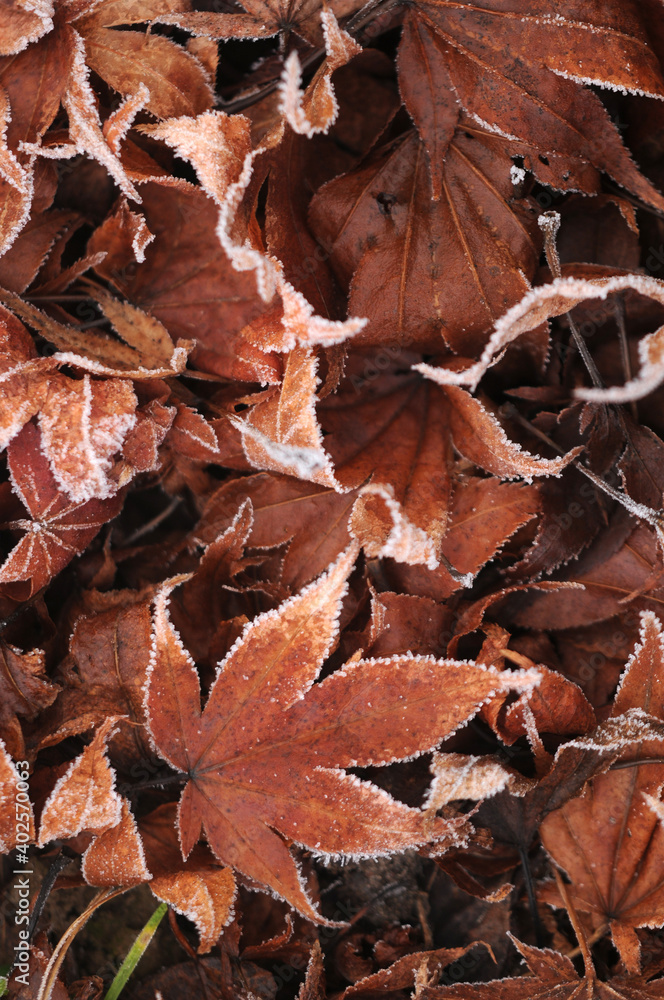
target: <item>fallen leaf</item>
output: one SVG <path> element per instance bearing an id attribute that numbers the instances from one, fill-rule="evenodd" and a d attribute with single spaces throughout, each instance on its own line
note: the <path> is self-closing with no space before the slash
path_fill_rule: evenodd
<path id="1" fill-rule="evenodd" d="M 188 854 L 204 830 L 217 857 L 277 892 L 311 919 L 321 920 L 301 884 L 299 872 L 285 842 L 270 827 L 276 828 L 283 836 L 323 854 L 375 855 L 434 839 L 456 838 L 457 823 L 426 819 L 423 814 L 398 803 L 382 791 L 343 773 L 342 767 L 384 763 L 434 747 L 442 737 L 468 720 L 484 700 L 499 688 L 528 686 L 531 674 L 502 675 L 461 662 L 409 656 L 350 664 L 316 686 L 314 682 L 335 638 L 340 604 L 356 554 L 354 546 L 341 556 L 328 573 L 285 604 L 250 623 L 221 666 L 204 710 L 200 711 L 200 685 L 192 663 L 167 618 L 165 590 L 156 601 L 154 661 L 145 693 L 151 735 L 164 758 L 190 777 L 179 807 L 180 836 L 184 855 Z M 259 721 L 251 708 L 258 691 L 269 713 Z M 404 689 L 411 688 L 408 706 L 404 701 Z"/>
<path id="2" fill-rule="evenodd" d="M 512 161 L 497 137 L 470 123 L 458 130 L 446 154 L 441 198 L 431 201 L 428 161 L 424 147 L 414 129 L 378 150 L 359 168 L 324 185 L 312 200 L 310 216 L 312 227 L 342 282 L 351 283 L 349 309 L 352 315 L 371 317 L 368 326 L 355 337 L 356 343 L 393 345 L 438 353 L 447 346 L 467 357 L 483 350 L 487 331 L 503 313 L 526 293 L 539 253 L 539 236 L 529 203 L 515 199 L 509 172 Z"/>
<path id="3" fill-rule="evenodd" d="M 7 584 L 16 581 L 28 581 L 30 595 L 40 590 L 78 554 L 84 549 L 106 523 L 116 517 L 122 506 L 123 496 L 121 491 L 106 499 L 92 499 L 82 502 L 73 501 L 64 493 L 59 490 L 41 446 L 41 436 L 35 424 L 31 422 L 13 439 L 7 450 L 9 467 L 14 491 L 24 506 L 29 517 L 13 522 L 11 526 L 24 531 L 24 535 L 8 556 L 0 569 L 0 583 Z"/>
<path id="4" fill-rule="evenodd" d="M 640 971 L 639 958 L 640 947 L 633 928 L 643 926 L 661 926 L 664 921 L 664 898 L 662 894 L 661 861 L 664 840 L 658 817 L 647 805 L 646 795 L 658 799 L 664 777 L 664 765 L 644 764 L 597 776 L 582 795 L 547 817 L 540 830 L 544 845 L 556 863 L 569 873 L 571 880 L 570 892 L 577 910 L 593 914 L 593 920 L 610 924 L 615 943 L 627 968 L 633 973 Z M 630 709 L 638 708 L 660 720 L 664 715 L 664 696 L 660 677 L 664 655 L 661 622 L 651 611 L 641 615 L 640 641 L 629 659 L 620 682 L 612 710 L 614 718 Z M 640 756 L 661 756 L 661 744 L 655 743 L 639 748 Z"/>

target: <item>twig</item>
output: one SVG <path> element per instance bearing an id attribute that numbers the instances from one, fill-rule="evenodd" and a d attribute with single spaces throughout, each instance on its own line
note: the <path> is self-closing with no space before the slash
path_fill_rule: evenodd
<path id="1" fill-rule="evenodd" d="M 576 468 L 604 493 L 622 505 L 629 513 L 651 525 L 655 530 L 660 546 L 664 551 L 664 512 L 656 510 L 634 500 L 627 494 L 611 486 L 584 464 L 577 458 L 573 460 Z M 517 411 L 513 415 L 515 419 L 552 448 L 559 454 L 564 454 L 564 450 L 553 441 L 550 437 L 533 425 Z"/>
<path id="2" fill-rule="evenodd" d="M 544 235 L 544 249 L 548 265 L 554 278 L 561 278 L 562 274 L 560 260 L 556 244 L 556 235 L 560 226 L 560 214 L 554 211 L 548 211 L 539 216 L 538 223 Z M 604 384 L 594 361 L 570 311 L 566 313 L 574 341 L 593 383 L 596 388 L 603 388 Z"/>
<path id="3" fill-rule="evenodd" d="M 519 852 L 529 905 L 535 933 L 537 946 L 542 949 L 545 945 L 544 928 L 543 928 L 537 906 L 536 898 L 527 850 L 523 845 L 519 845 Z"/>
<path id="4" fill-rule="evenodd" d="M 625 769 L 633 767 L 638 767 L 642 765 L 660 765 L 664 764 L 664 757 L 652 757 L 628 761 L 617 761 L 610 765 L 609 770 L 616 770 Z"/>
<path id="5" fill-rule="evenodd" d="M 31 941 L 38 922 L 44 909 L 47 900 L 61 870 L 69 864 L 72 859 L 63 854 L 61 848 L 50 866 L 42 882 L 32 910 L 27 930 L 27 945 Z M 6 975 L 6 979 L 9 980 L 18 962 L 18 956 L 16 956 L 12 965 Z"/>
<path id="6" fill-rule="evenodd" d="M 605 923 L 595 930 L 591 936 L 587 941 L 587 945 L 589 949 L 605 935 L 609 929 L 609 925 Z M 572 959 L 582 954 L 582 948 L 578 945 L 573 950 L 564 953 L 567 958 Z"/>
<path id="7" fill-rule="evenodd" d="M 182 497 L 174 497 L 164 510 L 163 510 L 148 522 L 141 526 L 125 539 L 121 542 L 123 547 L 131 546 L 139 539 L 153 530 L 169 517 L 181 502 Z"/>
<path id="8" fill-rule="evenodd" d="M 614 310 L 620 345 L 624 377 L 625 384 L 632 380 L 632 369 L 626 330 L 625 319 L 625 311 L 624 298 L 622 293 L 616 295 L 614 303 Z M 630 411 L 634 420 L 638 422 L 638 408 L 635 400 L 630 400 Z"/>
<path id="9" fill-rule="evenodd" d="M 94 300 L 91 296 L 87 295 L 64 294 L 62 295 L 43 295 L 25 296 L 26 300 L 30 302 L 79 303 L 86 302 L 93 302 Z"/>

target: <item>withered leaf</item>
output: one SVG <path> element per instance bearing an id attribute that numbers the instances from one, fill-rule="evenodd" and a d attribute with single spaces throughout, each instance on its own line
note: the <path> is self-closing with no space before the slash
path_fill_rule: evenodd
<path id="1" fill-rule="evenodd" d="M 417 75 L 423 46 L 430 73 L 432 60 L 443 64 L 443 71 L 435 74 L 440 86 L 431 103 L 436 107 L 460 104 L 473 118 L 507 139 L 524 141 L 543 153 L 553 152 L 589 161 L 652 204 L 661 205 L 661 196 L 637 171 L 597 96 L 579 85 L 593 83 L 602 87 L 661 96 L 664 86 L 660 67 L 651 47 L 636 4 L 583 5 L 573 0 L 558 5 L 554 14 L 543 0 L 512 0 L 508 4 L 492 0 L 479 8 L 470 3 L 453 0 L 421 0 L 415 6 L 401 48 L 399 66 L 404 97 L 427 143 L 434 179 L 438 170 L 430 122 L 423 118 L 430 91 L 412 85 L 407 78 Z M 545 180 L 557 187 L 565 187 L 565 171 Z M 421 42 L 416 48 L 413 35 Z"/>
<path id="2" fill-rule="evenodd" d="M 567 871 L 572 881 L 570 889 L 577 910 L 592 913 L 593 919 L 610 923 L 615 943 L 630 971 L 639 971 L 639 942 L 632 928 L 642 926 L 661 926 L 664 921 L 664 884 L 662 880 L 662 856 L 664 837 L 658 816 L 648 805 L 646 796 L 659 797 L 664 774 L 664 764 L 645 764 L 598 775 L 581 795 L 547 817 L 540 830 L 543 842 L 556 863 Z M 660 719 L 664 716 L 664 695 L 662 691 L 662 665 L 664 661 L 664 646 L 661 622 L 651 611 L 642 614 L 640 640 L 625 668 L 612 709 L 612 717 L 635 707 Z M 661 756 L 661 742 L 641 746 L 640 756 Z"/>
<path id="3" fill-rule="evenodd" d="M 24 506 L 29 517 L 12 522 L 11 526 L 26 532 L 0 568 L 0 582 L 4 584 L 27 581 L 30 595 L 41 589 L 79 553 L 86 547 L 104 525 L 119 513 L 123 500 L 122 490 L 107 499 L 94 499 L 76 502 L 59 490 L 41 446 L 41 435 L 34 422 L 29 422 L 13 440 L 7 450 L 9 467 L 14 490 Z"/>
<path id="4" fill-rule="evenodd" d="M 148 228 L 156 237 L 145 250 L 145 262 L 136 265 L 130 243 L 125 257 L 118 256 L 96 266 L 97 273 L 110 281 L 137 306 L 157 318 L 174 338 L 195 338 L 198 344 L 193 358 L 200 369 L 250 381 L 274 382 L 277 369 L 275 361 L 243 340 L 241 330 L 265 308 L 256 295 L 255 278 L 232 269 L 215 232 L 216 214 L 209 199 L 198 189 L 174 190 L 151 184 L 142 188 L 143 209 Z M 116 242 L 114 227 L 105 224 L 92 235 L 89 250 L 102 251 Z"/>
<path id="5" fill-rule="evenodd" d="M 99 832 L 117 825 L 122 817 L 122 799 L 115 789 L 115 773 L 109 764 L 106 754 L 106 743 L 117 723 L 117 717 L 109 717 L 98 729 L 91 743 L 73 763 L 55 785 L 42 810 L 39 835 L 39 846 L 55 839 L 72 837 L 83 831 Z"/>
<path id="6" fill-rule="evenodd" d="M 330 488 L 320 487 L 285 476 L 265 472 L 224 482 L 208 499 L 199 522 L 192 531 L 193 540 L 206 544 L 212 543 L 220 533 L 229 527 L 240 505 L 250 497 L 253 511 L 253 524 L 249 540 L 253 548 L 265 548 L 288 544 L 279 579 L 290 592 L 295 592 L 325 570 L 350 541 L 347 524 L 355 497 L 355 493 L 339 493 Z M 314 533 L 316 537 L 315 547 L 311 541 Z"/>
<path id="7" fill-rule="evenodd" d="M 142 692 L 149 661 L 151 619 L 148 600 L 131 592 L 115 592 L 112 606 L 80 615 L 75 624 L 70 641 L 70 655 L 77 674 L 70 672 L 49 717 L 52 728 L 58 739 L 88 730 L 91 725 L 99 725 L 109 716 L 122 716 L 130 720 L 108 739 L 114 754 L 129 762 L 149 753 L 149 745 L 140 724 L 144 721 Z M 48 745 L 50 738 L 44 737 L 40 745 Z"/>
<path id="8" fill-rule="evenodd" d="M 134 885 L 150 879 L 151 875 L 146 866 L 142 842 L 133 816 L 126 799 L 120 798 L 120 818 L 112 825 L 98 832 L 83 855 L 81 866 L 81 874 L 90 885 L 113 887 L 117 885 L 128 886 Z M 66 793 L 70 791 L 65 785 L 64 799 L 67 806 L 71 809 L 72 803 Z M 60 786 L 57 793 L 62 794 L 64 788 Z"/>
<path id="9" fill-rule="evenodd" d="M 160 22 L 175 24 L 195 34 L 217 39 L 238 38 L 260 38 L 293 31 L 312 44 L 318 44 L 322 41 L 321 22 L 321 10 L 328 9 L 338 18 L 353 12 L 361 5 L 359 0 L 334 0 L 326 6 L 318 0 L 280 0 L 272 5 L 264 0 L 250 0 L 242 5 L 247 13 L 228 13 L 206 12 L 176 13 L 160 17 Z"/>
<path id="10" fill-rule="evenodd" d="M 140 821 L 140 834 L 151 874 L 150 889 L 157 897 L 188 917 L 196 924 L 200 935 L 199 953 L 207 952 L 214 946 L 223 928 L 232 918 L 236 892 L 235 880 L 230 869 L 221 867 L 209 850 L 201 845 L 197 846 L 187 860 L 183 861 L 176 833 L 177 816 L 175 804 L 165 804 Z"/>
<path id="11" fill-rule="evenodd" d="M 457 822 L 431 819 L 391 798 L 384 792 L 343 772 L 344 767 L 384 763 L 425 751 L 472 716 L 482 702 L 499 688 L 527 686 L 537 680 L 529 674 L 502 675 L 467 663 L 406 656 L 348 664 L 319 684 L 314 683 L 335 638 L 340 604 L 357 551 L 354 547 L 345 552 L 326 574 L 284 605 L 252 621 L 221 666 L 203 712 L 200 708 L 200 685 L 192 663 L 167 619 L 165 590 L 156 599 L 153 666 L 147 682 L 146 701 L 150 732 L 161 755 L 190 777 L 179 806 L 180 840 L 186 856 L 204 831 L 217 857 L 277 892 L 311 919 L 321 919 L 305 892 L 286 843 L 294 841 L 322 854 L 380 855 L 408 845 L 456 837 Z M 253 708 L 257 697 L 265 707 L 261 719 Z"/>
<path id="12" fill-rule="evenodd" d="M 0 735 L 8 751 L 17 760 L 23 755 L 25 749 L 22 731 L 18 716 L 28 719 L 34 718 L 40 710 L 52 704 L 59 692 L 59 687 L 48 679 L 45 673 L 45 658 L 43 650 L 37 649 L 23 652 L 14 646 L 4 641 L 0 641 Z"/>
<path id="13" fill-rule="evenodd" d="M 599 981 L 593 969 L 587 969 L 583 977 L 577 973 L 571 960 L 566 956 L 550 949 L 537 948 L 525 944 L 510 936 L 524 959 L 532 975 L 500 980 L 482 984 L 425 987 L 421 991 L 422 1000 L 444 1000 L 448 998 L 467 998 L 471 1000 L 547 1000 L 571 1000 L 582 997 L 592 1000 L 638 1000 L 642 998 L 656 998 L 664 996 L 664 981 L 659 980 L 649 983 L 639 977 L 632 979 L 617 977 L 607 982 Z"/>
<path id="14" fill-rule="evenodd" d="M 25 778 L 25 771 L 19 770 L 0 738 L 0 849 L 4 853 L 13 849 L 19 843 L 23 845 L 34 842 L 35 833 L 33 809 L 28 795 L 23 785 Z"/>
<path id="15" fill-rule="evenodd" d="M 481 351 L 486 341 L 486 332 L 500 315 L 524 295 L 538 259 L 540 238 L 530 205 L 514 198 L 509 171 L 512 162 L 500 139 L 470 122 L 458 130 L 445 156 L 441 198 L 431 201 L 428 164 L 424 146 L 414 129 L 378 150 L 360 168 L 326 184 L 313 199 L 309 217 L 315 233 L 328 252 L 333 266 L 343 283 L 351 283 L 349 310 L 354 316 L 370 316 L 370 324 L 354 338 L 362 344 L 388 344 L 438 352 L 446 346 L 467 357 Z"/>

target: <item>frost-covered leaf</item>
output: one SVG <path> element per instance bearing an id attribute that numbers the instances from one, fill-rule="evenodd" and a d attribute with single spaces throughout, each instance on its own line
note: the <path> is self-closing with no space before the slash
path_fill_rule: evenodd
<path id="1" fill-rule="evenodd" d="M 39 833 L 39 846 L 43 845 L 55 839 L 64 839 L 75 836 L 82 831 L 99 832 L 117 825 L 122 817 L 122 800 L 115 788 L 116 775 L 107 758 L 106 743 L 117 723 L 117 717 L 109 717 L 98 729 L 92 741 L 79 757 L 75 759 L 54 787 L 42 810 Z"/>
<path id="2" fill-rule="evenodd" d="M 11 523 L 10 527 L 26 532 L 0 568 L 0 583 L 28 581 L 30 593 L 34 593 L 44 586 L 79 553 L 83 550 L 105 524 L 119 513 L 124 498 L 121 491 L 105 499 L 92 499 L 85 501 L 74 501 L 59 489 L 42 448 L 40 431 L 32 421 L 14 438 L 8 449 L 8 463 L 14 491 L 25 507 L 29 517 Z"/>
<path id="3" fill-rule="evenodd" d="M 27 790 L 27 782 L 26 769 L 19 769 L 0 738 L 0 850 L 4 853 L 11 851 L 19 844 L 24 845 L 34 842 L 35 833 L 33 809 Z M 20 760 L 20 764 L 28 763 Z"/>
<path id="4" fill-rule="evenodd" d="M 186 856 L 203 832 L 218 858 L 276 892 L 311 919 L 321 920 L 307 894 L 286 844 L 292 840 L 322 854 L 376 856 L 432 840 L 454 843 L 461 833 L 460 821 L 430 819 L 418 810 L 404 806 L 379 789 L 345 773 L 343 767 L 383 764 L 426 751 L 470 718 L 487 698 L 501 688 L 518 689 L 532 685 L 538 678 L 530 673 L 501 674 L 468 663 L 409 656 L 351 662 L 318 684 L 314 683 L 335 639 L 340 605 L 357 551 L 351 547 L 321 578 L 279 608 L 252 621 L 221 665 L 204 710 L 200 709 L 200 686 L 194 666 L 168 620 L 165 590 L 156 599 L 153 665 L 145 692 L 150 732 L 161 755 L 190 778 L 179 805 L 180 840 Z M 259 719 L 254 707 L 258 697 L 265 709 Z"/>
<path id="5" fill-rule="evenodd" d="M 603 774 L 594 779 L 583 794 L 547 817 L 540 830 L 544 845 L 556 863 L 567 872 L 571 880 L 570 892 L 577 909 L 591 914 L 594 920 L 610 923 L 615 943 L 631 972 L 639 971 L 639 944 L 633 929 L 640 926 L 660 927 L 664 922 L 664 891 L 661 874 L 664 851 L 664 834 L 657 814 L 648 805 L 647 796 L 659 799 L 664 776 L 664 764 L 649 763 Z M 612 709 L 614 719 L 630 709 L 639 709 L 661 720 L 664 716 L 664 645 L 661 622 L 651 611 L 641 616 L 640 641 L 626 665 Z M 645 742 L 632 757 L 661 757 L 664 745 L 661 741 Z"/>

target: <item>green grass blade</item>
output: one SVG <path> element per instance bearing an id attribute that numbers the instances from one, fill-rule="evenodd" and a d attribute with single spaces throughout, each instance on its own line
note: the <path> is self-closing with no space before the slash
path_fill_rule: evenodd
<path id="1" fill-rule="evenodd" d="M 167 903 L 161 903 L 154 912 L 138 935 L 109 988 L 103 1000 L 117 1000 L 126 983 L 148 946 L 168 908 Z"/>

